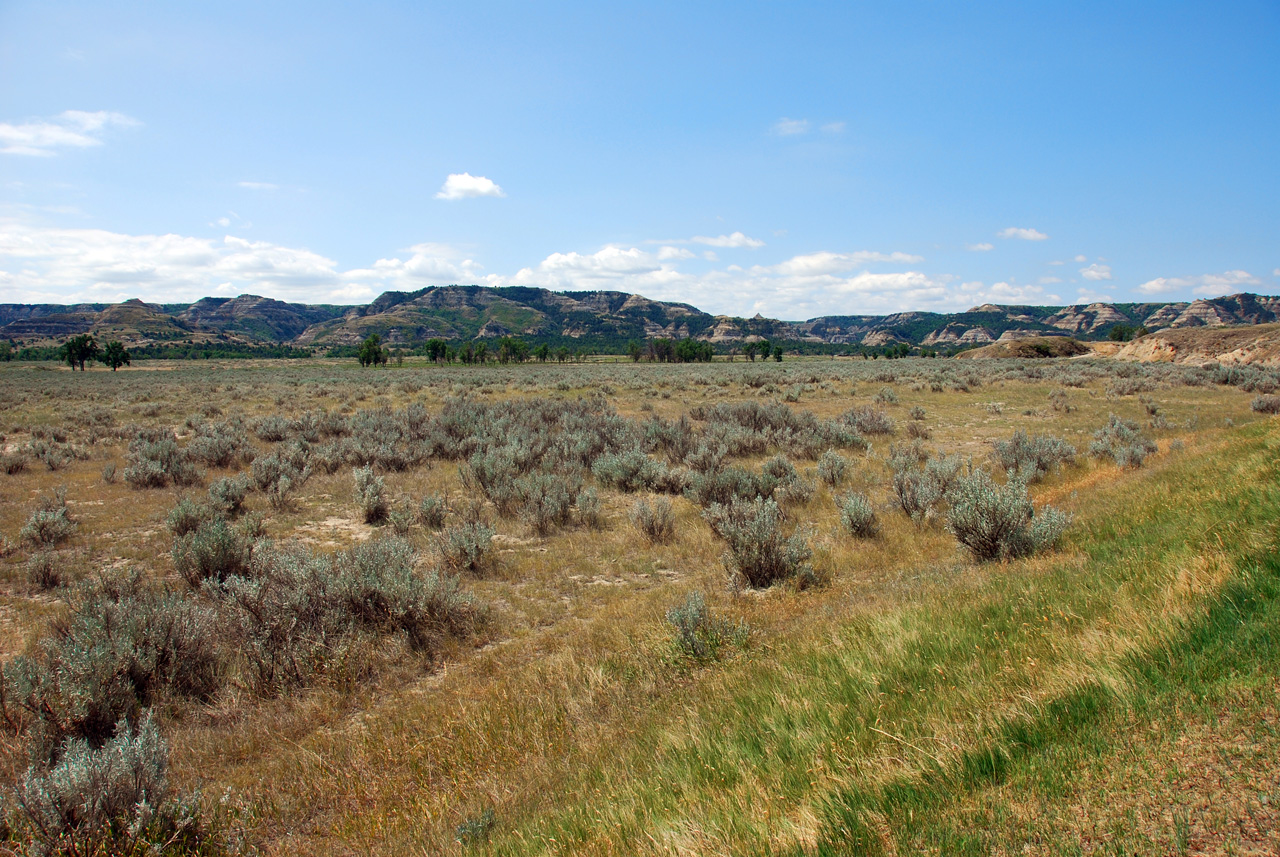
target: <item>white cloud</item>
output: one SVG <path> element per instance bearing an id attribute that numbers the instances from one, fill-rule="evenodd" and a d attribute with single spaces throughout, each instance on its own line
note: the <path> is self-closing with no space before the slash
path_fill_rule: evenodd
<path id="1" fill-rule="evenodd" d="M 755 249 L 765 246 L 765 241 L 749 237 L 740 231 L 727 235 L 722 235 L 713 237 L 701 236 L 696 236 L 690 239 L 691 243 L 699 244 L 721 248 L 748 248 Z"/>
<path id="2" fill-rule="evenodd" d="M 1065 262 L 1061 260 L 1054 260 L 1047 263 L 1048 265 L 1053 266 L 1061 266 L 1065 264 Z"/>
<path id="3" fill-rule="evenodd" d="M 1273 270 L 1273 276 L 1275 276 L 1280 277 L 1280 268 L 1277 268 Z"/>
<path id="4" fill-rule="evenodd" d="M 801 277 L 820 276 L 847 272 L 871 262 L 904 263 L 916 263 L 924 260 L 919 256 L 898 252 L 886 254 L 870 251 L 859 251 L 852 253 L 821 252 L 796 256 L 767 269 L 757 268 L 752 270 L 766 270 L 772 273 Z"/>
<path id="5" fill-rule="evenodd" d="M 123 114 L 107 111 L 92 112 L 69 110 L 51 118 L 35 120 L 19 124 L 0 123 L 0 154 L 39 156 L 52 156 L 62 149 L 94 147 L 103 144 L 102 136 L 109 128 L 136 126 L 140 122 Z"/>
<path id="6" fill-rule="evenodd" d="M 970 251 L 983 252 L 994 250 L 994 244 L 984 242 L 983 243 L 971 244 L 966 244 L 966 249 Z"/>
<path id="7" fill-rule="evenodd" d="M 667 245 L 660 248 L 657 254 L 657 258 L 661 261 L 688 259 L 696 258 L 696 254 L 685 248 Z"/>
<path id="8" fill-rule="evenodd" d="M 252 190 L 272 191 L 277 190 L 279 186 L 273 183 L 252 181 L 241 181 L 237 183 L 239 187 Z"/>
<path id="9" fill-rule="evenodd" d="M 1110 294 L 1097 292 L 1087 288 L 1080 288 L 1077 293 L 1077 304 L 1090 304 L 1100 302 L 1112 302 L 1112 297 Z"/>
<path id="10" fill-rule="evenodd" d="M 1042 285 L 1056 284 L 1063 282 L 1060 278 L 1052 276 L 1040 277 L 1038 283 Z"/>
<path id="11" fill-rule="evenodd" d="M 1088 261 L 1086 255 L 1080 254 L 1074 257 L 1073 261 L 1077 263 L 1083 263 Z"/>
<path id="12" fill-rule="evenodd" d="M 825 133 L 832 134 L 836 134 L 843 133 L 846 127 L 846 123 L 843 121 L 836 121 L 823 124 L 820 129 Z"/>
<path id="13" fill-rule="evenodd" d="M 1112 277 L 1111 268 L 1106 265 L 1102 265 L 1094 263 L 1084 268 L 1080 269 L 1080 274 L 1084 279 L 1092 281 L 1110 280 Z"/>
<path id="14" fill-rule="evenodd" d="M 473 176 L 467 173 L 449 175 L 439 192 L 435 195 L 437 199 L 452 200 L 480 197 L 505 197 L 505 192 L 494 182 L 484 176 Z"/>
<path id="15" fill-rule="evenodd" d="M 805 134 L 810 130 L 811 124 L 808 119 L 792 119 L 784 117 L 776 122 L 772 127 L 773 132 L 780 136 L 792 136 Z"/>
<path id="16" fill-rule="evenodd" d="M 707 250 L 702 253 L 702 257 L 708 261 L 715 262 L 719 261 L 719 258 L 715 251 Z"/>
<path id="17" fill-rule="evenodd" d="M 1027 228 L 1009 227 L 997 233 L 998 237 L 1006 239 L 1016 239 L 1034 241 L 1040 241 L 1045 240 L 1050 236 L 1032 228 Z"/>
<path id="18" fill-rule="evenodd" d="M 1194 294 L 1205 296 L 1219 296 L 1232 291 L 1240 286 L 1261 284 L 1259 280 L 1248 272 L 1241 270 L 1234 270 L 1216 274 L 1209 274 L 1180 278 L 1157 278 L 1136 286 L 1139 292 L 1149 295 L 1162 294 L 1191 288 Z"/>

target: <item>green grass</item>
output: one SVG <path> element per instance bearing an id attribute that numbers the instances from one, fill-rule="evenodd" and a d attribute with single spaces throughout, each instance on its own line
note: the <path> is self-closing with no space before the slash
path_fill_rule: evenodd
<path id="1" fill-rule="evenodd" d="M 723 850 L 738 853 L 876 853 L 890 845 L 943 853 L 986 853 L 1011 830 L 973 831 L 954 807 L 1015 777 L 1034 777 L 1050 799 L 1063 798 L 1083 755 L 1112 753 L 1116 729 L 1137 711 L 1159 712 L 1172 698 L 1195 694 L 1275 663 L 1276 521 L 1280 519 L 1276 429 L 1263 424 L 1203 457 L 1183 460 L 1144 480 L 1100 493 L 1072 538 L 1076 552 L 1049 563 L 1004 566 L 974 588 L 954 587 L 944 600 L 927 591 L 890 613 L 837 617 L 773 647 L 734 670 L 710 675 L 693 700 L 657 710 L 626 747 L 616 747 L 561 793 L 584 798 L 547 800 L 494 839 L 495 853 Z M 1207 590 L 1205 599 L 1178 594 L 1196 567 L 1205 568 L 1189 585 Z"/>

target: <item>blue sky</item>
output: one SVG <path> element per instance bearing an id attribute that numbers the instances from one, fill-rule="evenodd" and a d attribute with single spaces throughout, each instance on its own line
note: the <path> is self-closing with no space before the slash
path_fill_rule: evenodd
<path id="1" fill-rule="evenodd" d="M 961 309 L 983 302 L 1057 304 L 1110 300 L 1180 300 L 1245 291 L 1280 294 L 1280 6 L 1276 3 L 643 3 L 77 3 L 0 1 L 0 302 L 176 301 L 249 292 L 295 301 L 363 303 L 385 290 L 463 283 L 629 291 L 722 313 L 782 317 Z"/>

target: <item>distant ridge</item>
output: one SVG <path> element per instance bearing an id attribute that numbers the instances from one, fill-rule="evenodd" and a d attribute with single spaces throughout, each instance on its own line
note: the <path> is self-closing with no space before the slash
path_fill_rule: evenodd
<path id="1" fill-rule="evenodd" d="M 657 301 L 637 295 L 611 291 L 554 292 L 536 287 L 431 286 L 414 292 L 386 292 L 367 305 L 306 305 L 250 295 L 233 298 L 205 298 L 190 304 L 148 304 L 136 299 L 119 304 L 0 304 L 0 338 L 24 345 L 52 344 L 86 331 L 134 345 L 173 343 L 227 343 L 312 348 L 355 345 L 374 332 L 391 345 L 412 347 L 434 337 L 455 341 L 517 336 L 532 340 L 566 342 L 606 349 L 634 340 L 690 337 L 721 344 L 767 339 L 874 347 L 902 344 L 942 348 L 977 346 L 1035 336 L 1067 335 L 1082 339 L 1104 339 L 1117 324 L 1153 330 L 1280 323 L 1280 297 L 1245 294 L 1187 302 L 1094 303 L 1065 306 L 1009 306 L 986 304 L 958 313 L 906 312 L 887 315 L 834 315 L 801 322 L 711 315 L 689 304 Z"/>

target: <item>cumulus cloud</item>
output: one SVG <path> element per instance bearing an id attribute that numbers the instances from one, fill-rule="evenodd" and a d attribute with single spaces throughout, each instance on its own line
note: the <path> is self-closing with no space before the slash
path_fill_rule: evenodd
<path id="1" fill-rule="evenodd" d="M 770 265 L 723 265 L 701 254 L 716 252 L 668 244 L 656 247 L 609 245 L 590 251 L 558 251 L 511 274 L 488 273 L 473 257 L 450 245 L 421 243 L 362 267 L 347 268 L 314 251 L 228 235 L 216 239 L 176 235 L 131 235 L 92 229 L 63 229 L 0 220 L 0 302 L 117 301 L 132 297 L 168 302 L 247 293 L 303 302 L 360 303 L 390 289 L 409 291 L 432 285 L 466 284 L 539 286 L 559 291 L 612 290 L 692 304 L 711 312 L 803 319 L 821 315 L 879 313 L 924 309 L 945 312 L 983 303 L 1040 303 L 1049 297 L 1038 287 L 1009 282 L 960 284 L 952 275 L 927 273 L 916 266 L 922 257 L 902 252 L 856 251 L 820 251 L 791 257 Z M 698 271 L 682 269 L 686 262 L 697 262 Z"/>
<path id="2" fill-rule="evenodd" d="M 756 270 L 767 270 L 772 273 L 796 276 L 818 276 L 846 272 L 872 262 L 903 263 L 909 264 L 923 261 L 922 257 L 900 252 L 895 252 L 887 254 L 873 251 L 859 251 L 851 253 L 838 253 L 826 251 L 816 253 L 799 255 L 769 268 Z"/>
<path id="3" fill-rule="evenodd" d="M 227 235 L 222 240 L 176 235 L 132 235 L 94 229 L 45 228 L 5 222 L 0 226 L 0 300 L 18 302 L 45 300 L 54 302 L 117 301 L 133 297 L 159 301 L 192 300 L 213 294 L 231 295 L 249 292 L 288 300 L 322 302 L 367 301 L 386 288 L 417 281 L 414 275 L 424 264 L 417 253 L 407 264 L 395 259 L 365 271 L 340 271 L 336 262 L 312 251 Z M 462 264 L 460 280 L 473 280 Z"/>
<path id="4" fill-rule="evenodd" d="M 109 128 L 136 126 L 138 121 L 121 113 L 102 111 L 93 112 L 69 110 L 50 118 L 33 120 L 18 124 L 0 123 L 0 154 L 36 156 L 53 156 L 60 150 L 93 147 L 103 144 L 102 136 Z"/>
<path id="5" fill-rule="evenodd" d="M 447 178 L 439 192 L 435 195 L 437 199 L 456 200 L 479 197 L 505 197 L 505 192 L 494 181 L 482 176 L 473 176 L 466 172 L 459 174 L 450 174 Z"/>
<path id="6" fill-rule="evenodd" d="M 239 181 L 238 186 L 242 188 L 253 190 L 273 191 L 278 189 L 278 185 L 269 182 L 247 181 Z"/>
<path id="7" fill-rule="evenodd" d="M 792 136 L 805 134 L 810 130 L 811 124 L 809 120 L 805 119 L 791 119 L 785 117 L 775 122 L 772 128 L 773 132 L 780 136 Z"/>
<path id="8" fill-rule="evenodd" d="M 1190 277 L 1158 278 L 1146 282 L 1136 287 L 1139 292 L 1149 295 L 1163 294 L 1191 288 L 1194 294 L 1202 296 L 1219 296 L 1227 293 L 1240 286 L 1260 284 L 1260 280 L 1248 272 L 1241 270 L 1234 270 L 1216 274 L 1208 274 Z"/>
<path id="9" fill-rule="evenodd" d="M 1083 254 L 1079 254 L 1074 257 L 1073 261 L 1077 263 L 1083 263 L 1087 261 L 1087 257 Z"/>
<path id="10" fill-rule="evenodd" d="M 721 248 L 748 248 L 755 249 L 765 246 L 765 241 L 749 237 L 740 231 L 727 235 L 722 235 L 713 237 L 703 236 L 696 236 L 690 239 L 691 243 L 699 244 Z"/>
<path id="11" fill-rule="evenodd" d="M 1091 281 L 1110 280 L 1112 275 L 1110 266 L 1095 263 L 1087 266 L 1079 271 L 1083 278 Z"/>
<path id="12" fill-rule="evenodd" d="M 1027 228 L 1009 227 L 997 233 L 998 237 L 1006 239 L 1015 239 L 1033 241 L 1040 241 L 1048 239 L 1048 235 L 1032 228 Z"/>
<path id="13" fill-rule="evenodd" d="M 971 244 L 966 244 L 966 249 L 970 251 L 981 252 L 990 251 L 994 249 L 994 244 L 984 242 L 983 243 Z"/>

